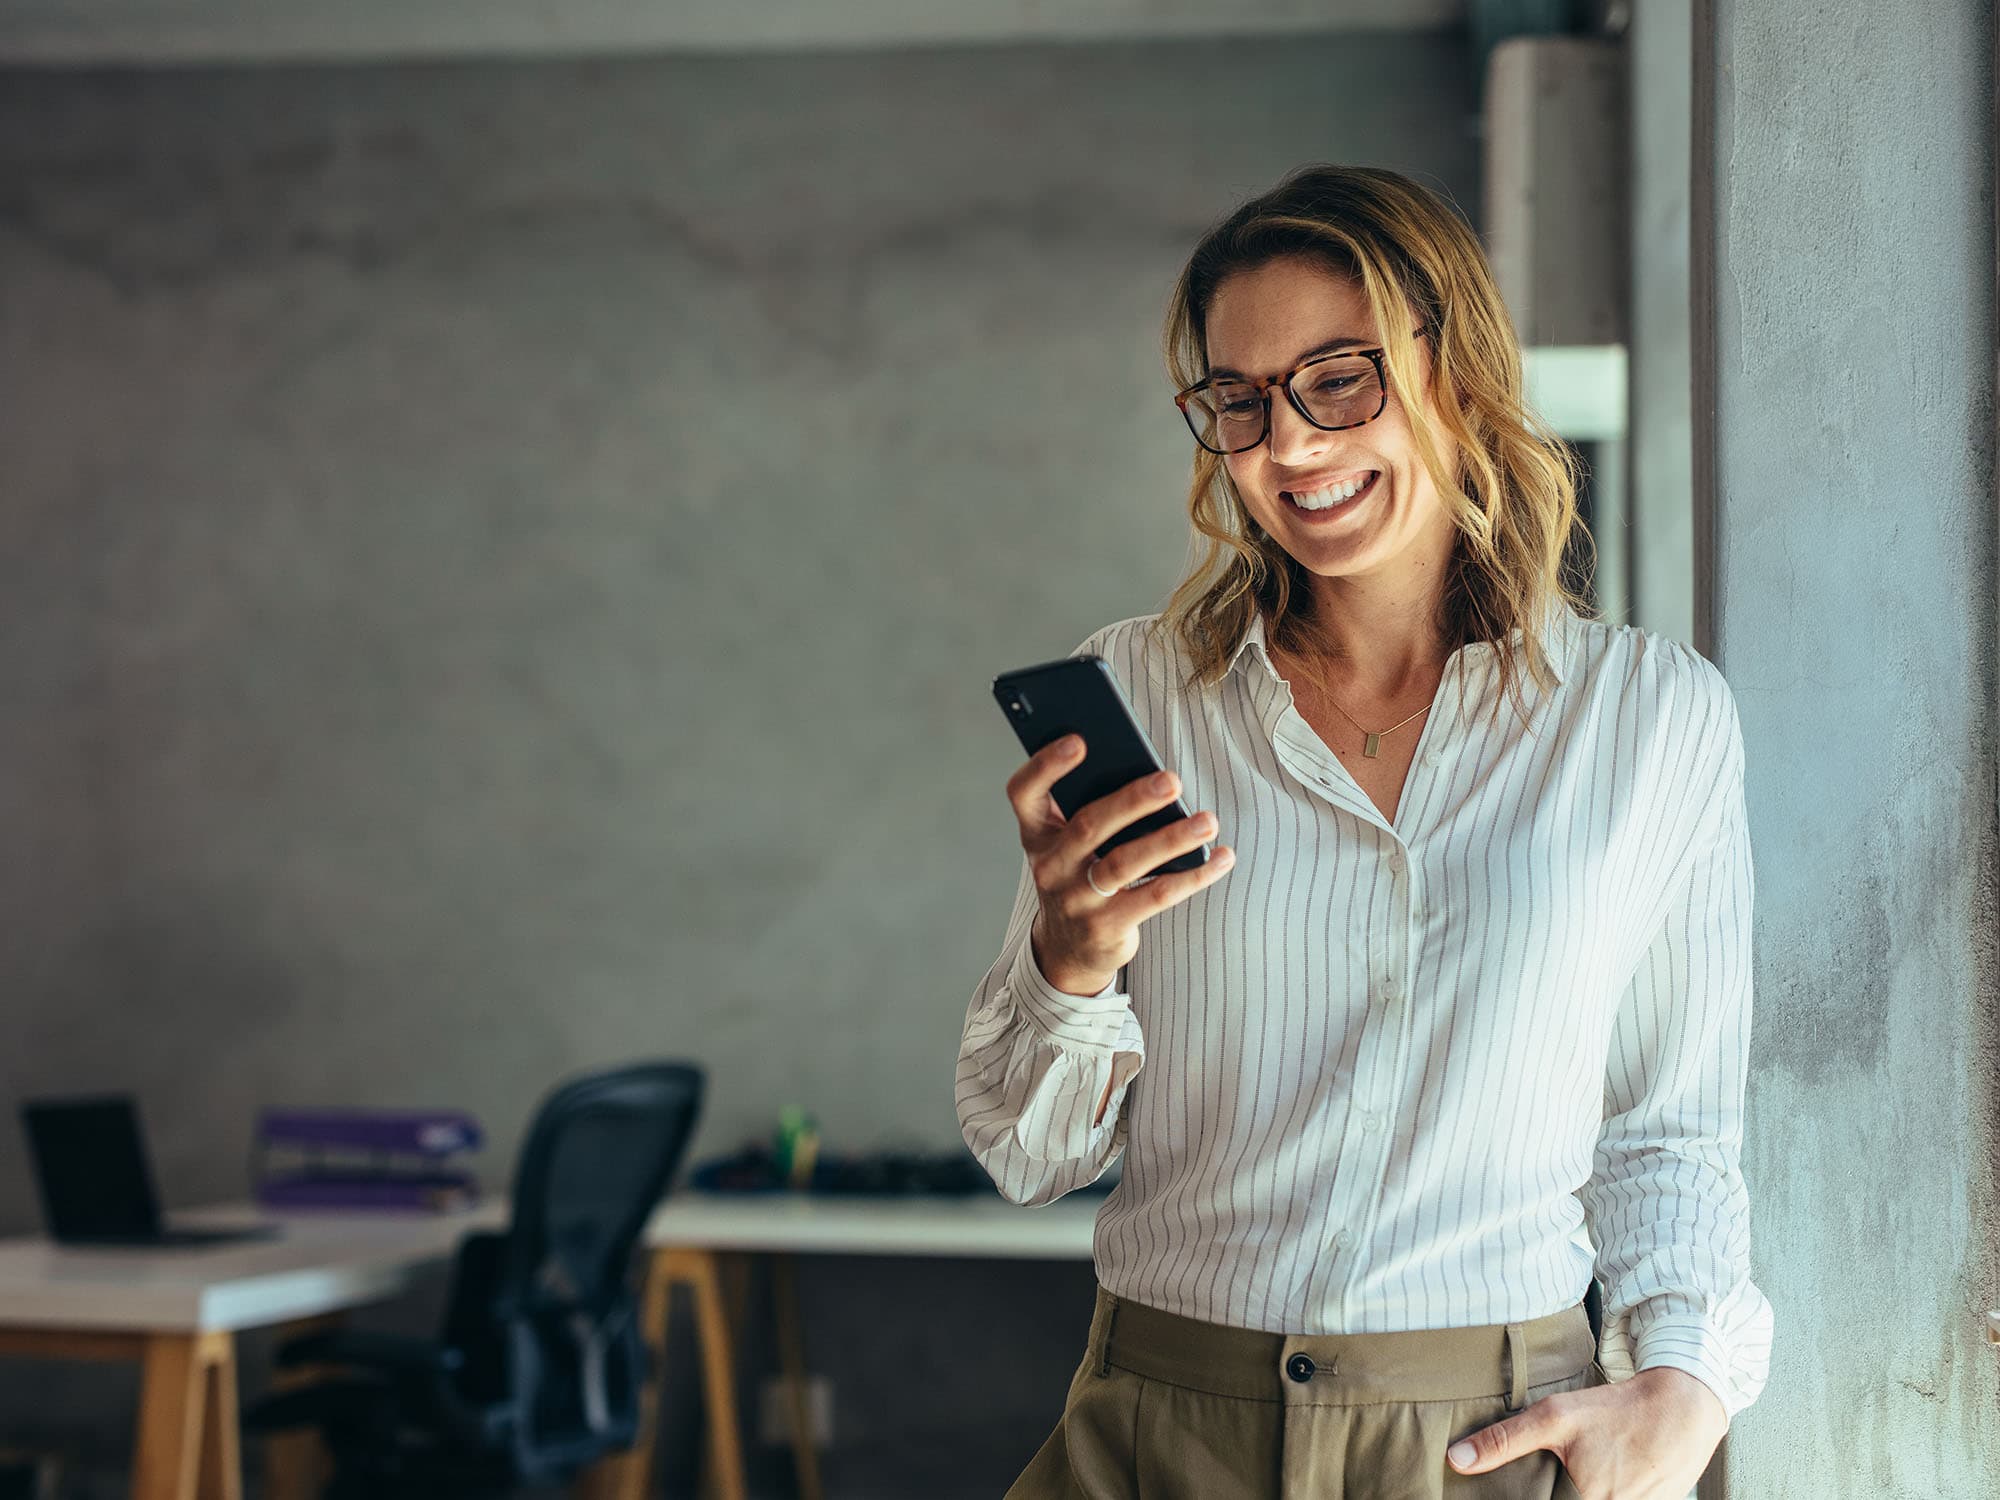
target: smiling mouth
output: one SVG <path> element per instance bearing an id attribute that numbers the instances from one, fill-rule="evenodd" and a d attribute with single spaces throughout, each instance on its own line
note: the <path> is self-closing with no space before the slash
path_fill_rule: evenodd
<path id="1" fill-rule="evenodd" d="M 1308 492 L 1280 491 L 1281 496 L 1291 507 L 1310 514 L 1342 509 L 1371 494 L 1380 476 L 1379 471 L 1370 471 L 1364 478 Z"/>

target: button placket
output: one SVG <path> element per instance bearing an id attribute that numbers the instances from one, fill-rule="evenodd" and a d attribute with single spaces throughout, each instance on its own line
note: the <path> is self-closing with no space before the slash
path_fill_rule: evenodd
<path id="1" fill-rule="evenodd" d="M 1385 1015 L 1385 1024 L 1379 1030 L 1378 1048 L 1387 1058 L 1380 1076 L 1393 1080 L 1400 1079 L 1407 1049 L 1407 1027 L 1398 1023 L 1399 1007 L 1405 993 L 1403 980 L 1392 968 L 1387 955 L 1380 949 L 1374 954 L 1381 977 L 1375 993 Z M 1371 1099 L 1353 1119 L 1371 1149 L 1362 1154 L 1372 1158 L 1372 1177 L 1377 1183 L 1386 1182 L 1394 1141 L 1388 1126 L 1394 1098 Z M 1400 848 L 1391 851 L 1386 862 L 1398 873 L 1398 886 L 1414 894 L 1415 880 L 1403 873 L 1406 857 Z M 1400 946 L 1403 974 L 1409 973 L 1412 961 L 1412 921 L 1403 921 Z M 1342 1244 L 1349 1231 L 1343 1230 L 1334 1237 L 1336 1246 Z"/>

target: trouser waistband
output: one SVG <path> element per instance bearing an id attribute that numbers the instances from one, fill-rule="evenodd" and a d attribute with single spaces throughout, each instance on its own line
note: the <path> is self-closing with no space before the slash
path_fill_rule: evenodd
<path id="1" fill-rule="evenodd" d="M 1114 1296 L 1099 1286 L 1089 1351 L 1101 1373 L 1117 1368 L 1192 1389 L 1244 1399 L 1325 1404 L 1471 1399 L 1506 1394 L 1510 1410 L 1524 1405 L 1527 1388 L 1566 1379 L 1583 1370 L 1596 1355 L 1596 1341 L 1583 1303 L 1525 1322 L 1439 1329 L 1332 1335 L 1277 1334 L 1202 1322 Z"/>

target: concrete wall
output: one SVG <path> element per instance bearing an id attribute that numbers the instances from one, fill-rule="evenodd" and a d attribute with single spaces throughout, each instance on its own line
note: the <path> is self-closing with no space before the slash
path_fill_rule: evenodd
<path id="1" fill-rule="evenodd" d="M 696 1055 L 712 1070 L 699 1155 L 733 1148 L 793 1100 L 817 1111 L 830 1149 L 959 1146 L 949 1087 L 964 1001 L 998 945 L 1019 862 L 1001 783 L 1020 757 L 986 688 L 997 670 L 1064 653 L 1098 624 L 1160 605 L 1184 560 L 1187 449 L 1157 356 L 1159 318 L 1177 265 L 1204 225 L 1305 158 L 1360 159 L 1425 173 L 1477 214 L 1472 61 L 1451 37 L 274 71 L 4 76 L 0 81 L 0 666 L 1 1106 L 33 1092 L 136 1088 L 172 1205 L 241 1194 L 250 1121 L 264 1103 L 457 1104 L 493 1127 L 488 1175 L 503 1185 L 526 1113 L 559 1075 L 644 1054 Z M 1087 1266 L 904 1269 L 832 1261 L 807 1268 L 808 1329 L 852 1454 L 829 1475 L 861 1494 L 870 1451 L 939 1455 L 970 1496 L 996 1494 L 1056 1412 L 1089 1315 Z M 123 1451 L 127 1374 L 57 1367 L 0 1370 L 0 1436 L 67 1438 L 104 1457 Z M 0 1233 L 36 1222 L 19 1139 L 0 1129 Z M 945 1374 L 898 1386 L 911 1357 Z"/>
<path id="2" fill-rule="evenodd" d="M 1979 0 L 1896 6 L 1716 0 L 1696 166 L 1713 206 L 1712 452 L 1698 455 L 1697 482 L 1711 488 L 1718 556 L 1713 582 L 1714 652 L 1742 709 L 1758 875 L 1757 1002 L 1745 1165 L 1754 1211 L 1754 1268 L 1777 1313 L 1772 1379 L 1729 1438 L 1727 1494 L 1755 1500 L 1990 1498 L 2000 1471 L 2000 1353 L 1984 1341 L 1985 1310 L 2000 1306 L 2000 1215 L 1996 1215 L 1995 800 L 1994 177 L 1991 7 Z"/>
<path id="3" fill-rule="evenodd" d="M 580 56 L 671 50 L 731 51 L 880 48 L 919 45 L 1187 39 L 1364 29 L 1406 32 L 1461 25 L 1468 7 L 1460 0 L 1245 0 L 1223 9 L 1201 0 L 1066 0 L 1056 7 L 1030 0 L 766 0 L 751 6 L 735 0 L 567 0 L 557 8 L 530 0 L 347 0 L 334 7 L 303 0 L 95 0 L 86 8 L 67 0 L 9 0 L 0 11 L 0 62 L 106 65 L 213 62 L 408 60 L 415 57 Z"/>

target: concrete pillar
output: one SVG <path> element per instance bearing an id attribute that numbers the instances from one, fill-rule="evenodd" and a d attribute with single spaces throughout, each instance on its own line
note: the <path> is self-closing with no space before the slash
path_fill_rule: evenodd
<path id="1" fill-rule="evenodd" d="M 1995 1180 L 2000 1008 L 1996 1008 L 1993 21 L 1988 0 L 1886 6 L 1864 0 L 1708 0 L 1696 6 L 1695 169 L 1697 640 L 1732 683 L 1744 728 L 1757 889 L 1755 1022 L 1744 1164 L 1753 1206 L 1753 1270 L 1776 1308 L 1773 1373 L 1761 1400 L 1736 1420 L 1714 1492 L 1760 1500 L 1992 1496 L 2000 1484 L 2000 1350 L 1985 1338 L 1986 1310 L 2000 1305 L 2000 1232 Z"/>

